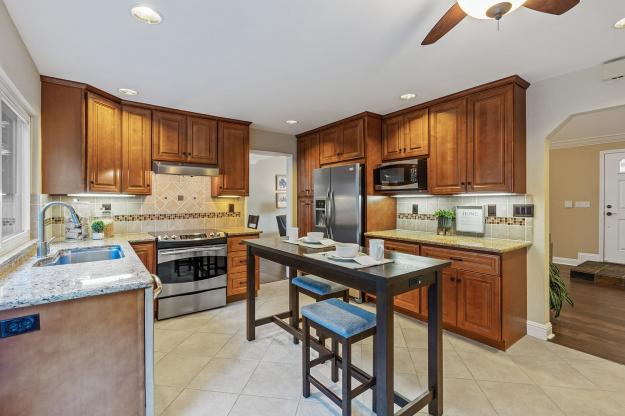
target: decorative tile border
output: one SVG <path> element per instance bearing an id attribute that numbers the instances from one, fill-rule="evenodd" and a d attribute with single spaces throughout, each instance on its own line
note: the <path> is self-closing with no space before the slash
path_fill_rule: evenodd
<path id="1" fill-rule="evenodd" d="M 115 215 L 112 216 L 113 220 L 117 222 L 138 221 L 153 221 L 176 220 L 198 219 L 211 218 L 241 218 L 241 212 L 204 212 L 202 213 L 183 213 L 161 214 L 137 214 Z M 45 225 L 60 224 L 64 224 L 65 220 L 65 217 L 50 217 L 45 220 Z"/>
<path id="2" fill-rule="evenodd" d="M 520 217 L 485 217 L 485 224 L 511 225 L 518 226 L 526 226 L 526 218 Z M 402 213 L 398 213 L 397 218 L 401 220 L 417 220 L 436 221 L 437 218 L 432 214 L 420 214 Z"/>

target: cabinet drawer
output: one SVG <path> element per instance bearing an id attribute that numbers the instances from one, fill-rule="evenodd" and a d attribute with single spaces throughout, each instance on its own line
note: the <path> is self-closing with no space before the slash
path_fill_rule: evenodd
<path id="1" fill-rule="evenodd" d="M 399 242 L 397 241 L 393 241 L 385 240 L 384 245 L 386 250 L 396 251 L 409 254 L 418 255 L 419 253 L 419 245 L 415 244 Z"/>
<path id="2" fill-rule="evenodd" d="M 492 275 L 500 275 L 500 256 L 487 254 L 428 246 L 422 246 L 421 251 L 422 256 L 447 260 L 451 260 L 453 263 L 451 267 L 460 270 L 472 271 Z"/>
<path id="3" fill-rule="evenodd" d="M 228 264 L 228 273 L 238 273 L 240 272 L 245 273 L 247 270 L 247 253 L 242 251 L 241 253 L 237 253 L 229 255 Z"/>
<path id="4" fill-rule="evenodd" d="M 241 242 L 244 240 L 257 239 L 259 235 L 250 235 L 246 236 L 229 237 L 227 240 L 228 248 L 228 253 L 239 252 L 246 252 L 247 246 Z"/>
<path id="5" fill-rule="evenodd" d="M 246 272 L 241 272 L 237 273 L 233 273 L 228 276 L 228 286 L 227 290 L 229 295 L 237 294 L 246 292 L 247 276 Z"/>

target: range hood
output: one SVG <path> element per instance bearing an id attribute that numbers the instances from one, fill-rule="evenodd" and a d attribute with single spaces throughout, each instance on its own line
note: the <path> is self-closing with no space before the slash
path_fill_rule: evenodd
<path id="1" fill-rule="evenodd" d="M 167 162 L 153 161 L 152 165 L 152 169 L 155 173 L 160 174 L 182 175 L 189 176 L 219 176 L 219 169 L 217 165 L 190 164 L 174 162 Z"/>

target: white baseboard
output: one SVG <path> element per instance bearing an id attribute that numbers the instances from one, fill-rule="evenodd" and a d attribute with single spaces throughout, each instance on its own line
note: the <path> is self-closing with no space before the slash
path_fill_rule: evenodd
<path id="1" fill-rule="evenodd" d="M 553 263 L 556 264 L 572 266 L 576 266 L 582 263 L 579 259 L 566 258 L 562 257 L 553 257 Z"/>
<path id="2" fill-rule="evenodd" d="M 582 252 L 578 253 L 578 258 L 581 262 L 588 261 L 595 261 L 599 262 L 603 261 L 603 260 L 599 254 L 591 253 L 580 253 Z"/>
<path id="3" fill-rule="evenodd" d="M 547 340 L 553 338 L 552 326 L 550 322 L 543 324 L 536 322 L 527 320 L 527 335 L 543 340 Z"/>

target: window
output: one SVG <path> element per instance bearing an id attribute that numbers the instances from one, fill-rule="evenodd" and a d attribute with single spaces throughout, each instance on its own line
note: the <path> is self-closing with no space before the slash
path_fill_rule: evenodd
<path id="1" fill-rule="evenodd" d="M 29 205 L 30 191 L 30 119 L 27 113 L 14 103 L 4 91 L 0 88 L 0 178 L 1 188 L 0 211 L 2 215 L 2 226 L 0 230 L 0 253 L 10 250 L 29 239 L 30 217 Z"/>

